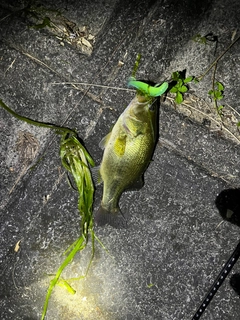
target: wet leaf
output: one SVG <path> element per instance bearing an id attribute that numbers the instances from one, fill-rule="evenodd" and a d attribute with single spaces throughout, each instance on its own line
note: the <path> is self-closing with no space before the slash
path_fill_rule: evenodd
<path id="1" fill-rule="evenodd" d="M 191 77 L 186 77 L 188 78 L 184 79 L 184 83 L 188 83 L 192 81 L 194 77 L 193 76 L 189 76 Z"/>
<path id="2" fill-rule="evenodd" d="M 183 101 L 183 95 L 179 92 L 177 92 L 175 100 L 176 103 L 181 104 Z"/>
<path id="3" fill-rule="evenodd" d="M 81 39 L 82 44 L 86 46 L 87 47 L 92 49 L 92 46 L 90 42 L 83 37 Z"/>
<path id="4" fill-rule="evenodd" d="M 179 90 L 181 93 L 184 93 L 188 91 L 188 88 L 187 87 L 183 85 L 183 86 L 180 87 Z"/>

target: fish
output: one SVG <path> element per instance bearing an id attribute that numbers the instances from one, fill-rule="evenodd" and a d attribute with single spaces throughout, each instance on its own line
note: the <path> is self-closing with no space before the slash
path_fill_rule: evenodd
<path id="1" fill-rule="evenodd" d="M 108 224 L 116 228 L 126 228 L 127 222 L 119 207 L 119 201 L 123 191 L 140 189 L 143 185 L 143 175 L 152 159 L 153 153 L 156 145 L 158 126 L 157 128 L 158 118 L 158 111 L 157 100 L 149 96 L 144 95 L 138 92 L 121 115 L 120 115 L 111 132 L 104 137 L 100 143 L 100 145 L 104 150 L 99 172 L 103 185 L 103 194 L 100 207 L 96 213 L 94 219 L 97 226 L 100 226 Z"/>

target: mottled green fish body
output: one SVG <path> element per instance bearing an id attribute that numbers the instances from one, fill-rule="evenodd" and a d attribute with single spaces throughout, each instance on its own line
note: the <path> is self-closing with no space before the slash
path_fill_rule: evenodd
<path id="1" fill-rule="evenodd" d="M 119 117 L 111 132 L 102 140 L 101 145 L 105 149 L 100 167 L 100 173 L 103 184 L 103 195 L 100 207 L 95 217 L 95 221 L 97 225 L 109 224 L 115 227 L 124 227 L 126 222 L 119 208 L 119 199 L 124 190 L 135 188 L 135 185 L 141 181 L 143 174 L 150 162 L 152 157 L 156 142 L 157 132 L 157 108 L 152 99 L 137 95 L 130 103 L 123 113 Z"/>

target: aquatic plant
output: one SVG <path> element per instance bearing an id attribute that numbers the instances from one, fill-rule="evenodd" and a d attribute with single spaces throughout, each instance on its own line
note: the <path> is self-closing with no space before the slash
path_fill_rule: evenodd
<path id="1" fill-rule="evenodd" d="M 92 208 L 94 192 L 94 187 L 89 166 L 94 166 L 94 161 L 77 137 L 77 133 L 73 130 L 66 128 L 36 121 L 22 116 L 18 114 L 10 108 L 0 99 L 0 106 L 3 108 L 16 118 L 29 124 L 52 129 L 57 133 L 61 135 L 60 148 L 60 156 L 63 167 L 73 176 L 79 194 L 78 207 L 81 218 L 81 229 L 79 238 L 69 247 L 65 253 L 66 257 L 58 269 L 54 277 L 50 282 L 47 292 L 44 305 L 41 319 L 43 320 L 46 316 L 49 300 L 55 285 L 60 285 L 65 287 L 70 293 L 74 294 L 75 290 L 70 286 L 66 280 L 60 278 L 63 271 L 73 259 L 77 252 L 83 250 L 87 245 L 90 233 L 92 248 L 92 254 L 86 271 L 83 277 L 87 275 L 89 269 L 94 255 L 94 243 L 95 237 L 99 243 L 103 246 L 99 239 L 95 236 L 93 228 L 93 213 Z"/>

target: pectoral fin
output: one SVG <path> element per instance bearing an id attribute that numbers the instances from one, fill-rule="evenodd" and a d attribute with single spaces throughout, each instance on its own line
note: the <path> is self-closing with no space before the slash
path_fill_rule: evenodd
<path id="1" fill-rule="evenodd" d="M 100 141 L 99 146 L 101 149 L 105 149 L 106 146 L 111 136 L 111 133 L 113 132 L 110 132 Z"/>

